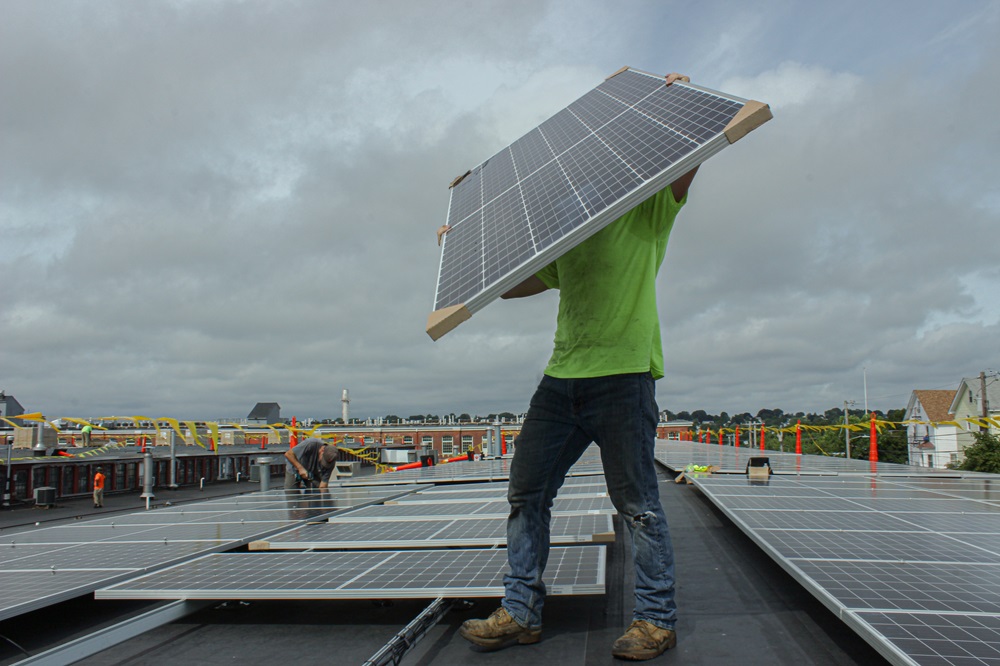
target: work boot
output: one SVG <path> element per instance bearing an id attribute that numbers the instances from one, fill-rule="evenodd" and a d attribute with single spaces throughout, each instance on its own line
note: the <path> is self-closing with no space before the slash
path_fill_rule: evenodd
<path id="1" fill-rule="evenodd" d="M 612 648 L 612 655 L 617 658 L 636 661 L 651 659 L 661 654 L 666 650 L 676 646 L 676 634 L 674 630 L 661 628 L 643 620 L 634 620 L 626 632 L 626 633 L 615 641 Z"/>
<path id="2" fill-rule="evenodd" d="M 463 623 L 459 632 L 461 636 L 476 645 L 490 651 L 502 649 L 516 643 L 521 644 L 531 644 L 539 642 L 541 637 L 541 629 L 528 629 L 521 626 L 514 620 L 504 608 L 500 607 L 486 619 L 478 619 L 468 620 Z"/>

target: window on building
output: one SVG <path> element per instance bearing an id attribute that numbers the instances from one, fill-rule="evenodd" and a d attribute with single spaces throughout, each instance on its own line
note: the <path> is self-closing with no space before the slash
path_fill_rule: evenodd
<path id="1" fill-rule="evenodd" d="M 441 449 L 443 457 L 446 457 L 455 455 L 454 450 L 454 440 L 453 436 L 444 436 L 442 439 L 442 444 Z"/>
<path id="2" fill-rule="evenodd" d="M 365 444 L 372 444 L 374 440 L 372 436 L 364 436 L 363 440 Z"/>
<path id="3" fill-rule="evenodd" d="M 392 445 L 394 442 L 394 437 L 392 436 L 385 436 L 384 439 L 384 444 L 387 445 Z"/>
<path id="4" fill-rule="evenodd" d="M 951 453 L 950 456 L 950 462 L 953 463 L 957 463 L 958 461 L 958 454 L 956 453 Z"/>
<path id="5" fill-rule="evenodd" d="M 403 437 L 403 444 L 408 446 L 412 446 L 413 444 L 413 436 L 409 435 L 407 435 Z"/>
<path id="6" fill-rule="evenodd" d="M 927 458 L 927 466 L 929 467 L 933 467 L 933 455 L 928 453 Z"/>
<path id="7" fill-rule="evenodd" d="M 474 446 L 473 441 L 473 435 L 462 435 L 462 450 L 463 452 L 467 451 Z"/>
<path id="8" fill-rule="evenodd" d="M 421 439 L 421 444 L 425 447 L 429 447 L 433 445 L 433 437 L 428 435 L 424 435 Z"/>
<path id="9" fill-rule="evenodd" d="M 46 475 L 47 467 L 38 465 L 32 471 L 33 480 L 32 481 L 32 488 L 35 489 L 46 486 Z"/>

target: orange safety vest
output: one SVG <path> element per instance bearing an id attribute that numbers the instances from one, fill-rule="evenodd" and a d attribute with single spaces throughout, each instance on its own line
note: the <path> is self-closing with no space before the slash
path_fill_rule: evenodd
<path id="1" fill-rule="evenodd" d="M 105 476 L 102 472 L 96 472 L 94 479 L 94 489 L 96 490 L 104 488 Z"/>

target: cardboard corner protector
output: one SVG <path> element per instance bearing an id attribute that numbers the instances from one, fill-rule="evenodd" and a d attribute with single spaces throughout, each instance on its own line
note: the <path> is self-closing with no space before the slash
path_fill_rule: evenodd
<path id="1" fill-rule="evenodd" d="M 427 324 L 426 331 L 431 338 L 436 341 L 448 332 L 456 327 L 461 323 L 471 318 L 471 313 L 463 303 L 448 307 L 436 310 L 429 315 Z"/>
<path id="2" fill-rule="evenodd" d="M 726 127 L 724 132 L 730 144 L 734 143 L 773 117 L 768 105 L 751 99 L 745 103 L 742 109 L 737 113 Z"/>

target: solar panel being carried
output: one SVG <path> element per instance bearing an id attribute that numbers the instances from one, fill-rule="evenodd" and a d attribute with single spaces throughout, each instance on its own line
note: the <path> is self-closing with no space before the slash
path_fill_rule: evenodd
<path id="1" fill-rule="evenodd" d="M 447 224 L 452 228 L 444 238 L 434 306 L 427 325 L 427 333 L 436 340 L 504 293 L 678 178 L 771 118 L 769 106 L 686 83 L 666 85 L 663 77 L 624 67 L 579 99 L 489 159 L 453 181 Z"/>

